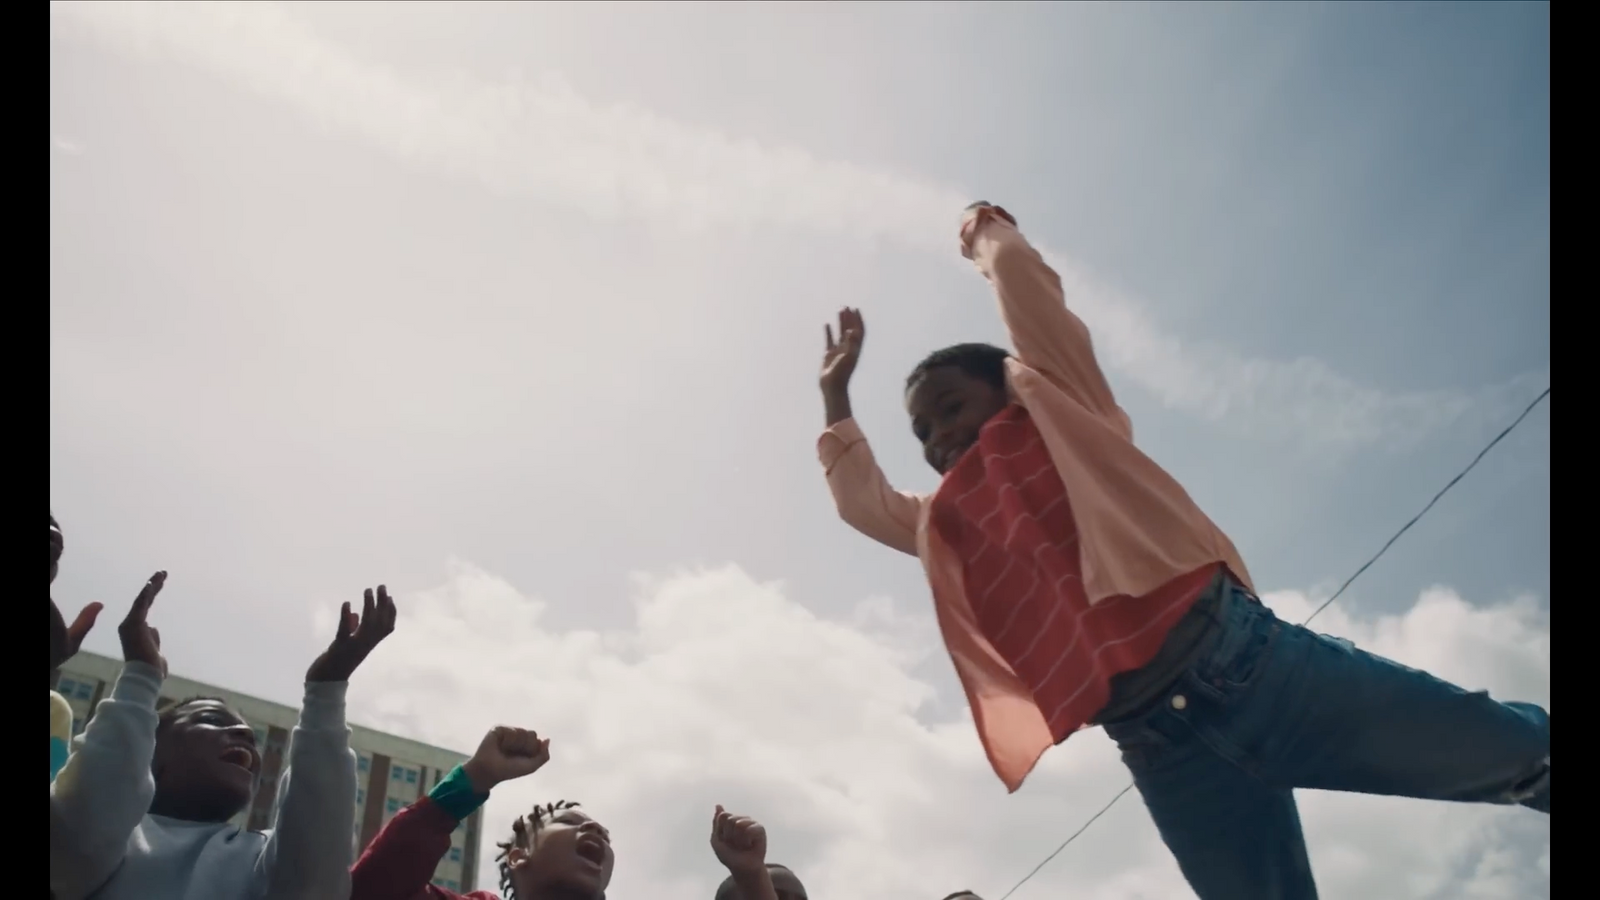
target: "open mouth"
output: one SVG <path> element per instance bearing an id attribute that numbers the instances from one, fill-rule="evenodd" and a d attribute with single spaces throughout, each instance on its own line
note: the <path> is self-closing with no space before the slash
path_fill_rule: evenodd
<path id="1" fill-rule="evenodd" d="M 256 751 L 249 747 L 238 745 L 225 749 L 219 757 L 221 761 L 240 767 L 254 775 L 259 761 Z"/>
<path id="2" fill-rule="evenodd" d="M 603 840 L 593 834 L 586 834 L 579 837 L 576 842 L 575 848 L 577 856 L 598 868 L 603 868 L 607 854 L 607 846 Z"/>

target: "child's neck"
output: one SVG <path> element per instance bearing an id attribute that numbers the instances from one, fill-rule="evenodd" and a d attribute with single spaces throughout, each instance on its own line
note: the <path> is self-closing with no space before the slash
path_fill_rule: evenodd
<path id="1" fill-rule="evenodd" d="M 233 812 L 224 813 L 212 804 L 187 802 L 182 798 L 173 798 L 158 792 L 152 801 L 148 811 L 151 815 L 188 822 L 214 824 L 222 824 L 232 818 Z"/>

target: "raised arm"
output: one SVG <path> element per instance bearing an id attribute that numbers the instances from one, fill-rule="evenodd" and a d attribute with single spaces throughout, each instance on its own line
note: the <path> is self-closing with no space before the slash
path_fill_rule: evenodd
<path id="1" fill-rule="evenodd" d="M 764 827 L 752 818 L 733 815 L 719 805 L 715 809 L 712 828 L 711 843 L 715 857 L 728 869 L 731 878 L 738 888 L 742 900 L 779 900 L 766 861 L 767 837 Z"/>
<path id="2" fill-rule="evenodd" d="M 451 835 L 461 822 L 488 798 L 478 796 L 461 768 L 457 767 L 426 796 L 401 810 L 380 830 L 351 870 L 352 886 L 350 900 L 412 900 L 419 897 L 450 897 L 449 893 L 434 888 L 430 883 L 438 864 L 451 847 Z"/>
<path id="3" fill-rule="evenodd" d="M 962 250 L 994 287 L 1002 317 L 1019 362 L 1043 374 L 1092 413 L 1100 417 L 1131 439 L 1131 422 L 1118 405 L 1095 356 L 1088 328 L 1066 305 L 1061 278 L 1017 229 L 1014 219 L 1000 207 L 976 203 L 965 213 L 961 232 Z"/>
<path id="4" fill-rule="evenodd" d="M 50 890 L 55 900 L 81 900 L 105 883 L 122 863 L 131 836 L 148 810 L 155 791 L 152 769 L 158 719 L 156 709 L 167 666 L 159 651 L 159 636 L 147 623 L 148 610 L 165 581 L 164 571 L 149 579 L 119 629 L 126 663 L 108 699 L 101 702 L 83 732 L 82 741 L 51 784 L 50 837 Z"/>
<path id="5" fill-rule="evenodd" d="M 452 831 L 487 800 L 491 790 L 501 782 L 533 773 L 549 760 L 549 742 L 531 731 L 501 726 L 489 731 L 471 759 L 451 771 L 428 795 L 397 813 L 372 841 L 353 868 L 351 900 L 434 900 L 457 896 L 429 885 L 440 859 L 450 850 Z"/>
<path id="6" fill-rule="evenodd" d="M 864 322 L 858 310 L 844 309 L 839 314 L 839 334 L 837 342 L 831 328 L 825 328 L 826 347 L 820 381 L 828 427 L 817 444 L 819 456 L 841 518 L 864 534 L 906 554 L 917 555 L 917 526 L 923 500 L 918 496 L 894 490 L 885 478 L 852 414 L 848 383 L 857 363 L 864 338 Z"/>
<path id="7" fill-rule="evenodd" d="M 307 671 L 305 695 L 299 720 L 291 736 L 289 761 L 273 826 L 263 851 L 262 864 L 267 875 L 266 898 L 347 898 L 350 894 L 356 786 L 356 759 L 349 745 L 350 731 L 346 721 L 345 700 L 349 678 L 370 651 L 394 629 L 396 610 L 385 587 L 366 591 L 359 620 L 346 603 L 343 607 L 335 640 Z"/>

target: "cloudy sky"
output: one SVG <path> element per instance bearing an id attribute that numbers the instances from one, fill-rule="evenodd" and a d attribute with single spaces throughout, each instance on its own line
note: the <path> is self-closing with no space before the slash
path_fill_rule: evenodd
<path id="1" fill-rule="evenodd" d="M 51 18 L 51 501 L 69 544 L 55 596 L 68 611 L 93 598 L 119 612 L 156 567 L 173 573 L 155 614 L 175 671 L 290 703 L 339 603 L 384 580 L 402 602 L 401 628 L 354 679 L 355 720 L 466 751 L 496 722 L 533 726 L 554 738 L 552 766 L 490 801 L 492 830 L 536 799 L 582 799 L 616 836 L 618 898 L 707 899 L 720 874 L 704 840 L 713 803 L 757 815 L 817 898 L 935 899 L 961 887 L 998 897 L 1128 781 L 1104 735 L 1088 732 L 1056 750 L 1015 797 L 986 768 L 935 632 L 918 564 L 859 537 L 836 519 L 814 456 L 822 325 L 841 304 L 862 307 L 870 330 L 855 406 L 891 477 L 912 490 L 934 487 L 898 405 L 902 376 L 927 350 L 960 340 L 1004 340 L 984 283 L 954 251 L 960 207 L 977 198 L 1004 203 L 1065 275 L 1145 450 L 1173 471 L 1233 537 L 1279 613 L 1303 618 L 1549 382 L 1549 13 L 1547 4 L 896 4 L 54 3 Z M 1510 698 L 1549 702 L 1549 405 L 1536 413 L 1316 624 L 1404 662 Z M 1302 811 L 1325 896 L 1383 898 L 1548 897 L 1549 820 L 1528 812 L 1305 793 Z M 1120 900 L 1186 895 L 1141 803 L 1130 795 L 1014 896 Z M 109 620 L 88 646 L 116 654 Z"/>

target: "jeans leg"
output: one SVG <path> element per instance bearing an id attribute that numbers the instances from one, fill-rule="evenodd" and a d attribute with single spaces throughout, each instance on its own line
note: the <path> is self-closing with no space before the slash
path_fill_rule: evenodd
<path id="1" fill-rule="evenodd" d="M 1132 723 L 1106 725 L 1107 732 L 1116 740 L 1161 836 L 1199 900 L 1316 900 L 1317 894 L 1295 800 L 1290 790 L 1275 788 L 1213 752 L 1190 728 L 1186 715 L 1171 710 L 1170 704 Z"/>
<path id="2" fill-rule="evenodd" d="M 1485 692 L 1470 692 L 1433 676 L 1357 649 L 1350 643 L 1285 625 L 1273 665 L 1271 698 L 1263 698 L 1278 726 L 1274 751 L 1258 757 L 1270 780 L 1296 787 L 1403 796 L 1444 801 L 1517 804 L 1549 814 L 1549 713 L 1534 704 L 1497 702 Z"/>

